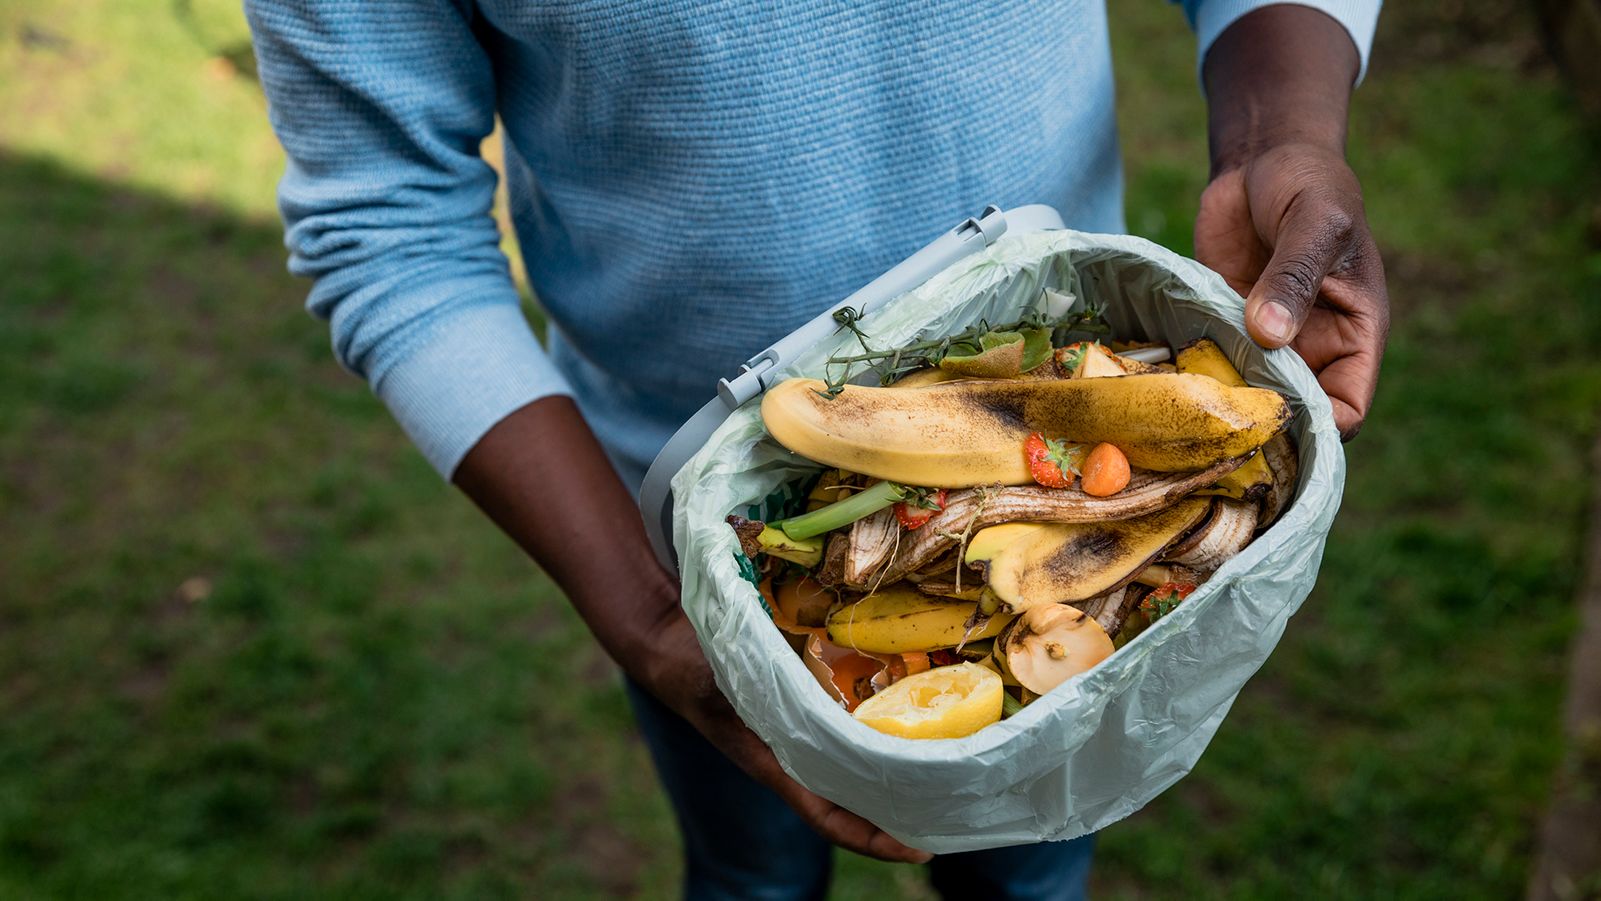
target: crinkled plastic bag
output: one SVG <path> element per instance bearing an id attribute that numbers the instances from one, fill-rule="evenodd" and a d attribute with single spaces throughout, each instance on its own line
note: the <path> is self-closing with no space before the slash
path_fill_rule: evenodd
<path id="1" fill-rule="evenodd" d="M 772 748 L 785 770 L 806 787 L 877 824 L 902 842 L 937 854 L 1078 837 L 1127 817 L 1187 773 L 1210 741 L 1246 680 L 1257 671 L 1312 588 L 1344 483 L 1344 459 L 1329 403 L 1303 362 L 1289 350 L 1263 351 L 1244 334 L 1242 299 L 1207 268 L 1141 239 L 1061 230 L 1009 237 L 953 265 L 918 288 L 868 314 L 861 324 L 874 346 L 887 348 L 957 332 L 980 320 L 1007 323 L 1038 307 L 1044 287 L 1104 306 L 1118 336 L 1143 336 L 1177 346 L 1201 336 L 1213 337 L 1250 383 L 1279 390 L 1290 400 L 1300 460 L 1299 491 L 1278 522 L 1223 567 L 1186 602 L 1096 668 L 1065 683 L 1007 719 L 962 739 L 915 741 L 890 736 L 861 725 L 827 696 L 774 626 L 759 593 L 743 575 L 735 537 L 724 521 L 821 468 L 768 439 L 755 400 L 734 413 L 673 479 L 674 537 L 681 563 L 683 604 L 724 693 L 747 724 Z M 854 337 L 845 331 L 801 355 L 781 376 L 824 377 L 824 360 L 853 346 Z"/>

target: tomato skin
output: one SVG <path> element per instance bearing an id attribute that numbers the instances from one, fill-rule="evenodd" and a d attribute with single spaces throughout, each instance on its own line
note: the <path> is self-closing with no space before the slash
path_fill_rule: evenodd
<path id="1" fill-rule="evenodd" d="M 893 505 L 894 515 L 902 527 L 909 531 L 919 529 L 945 508 L 948 496 L 948 489 L 940 489 L 928 500 L 935 505 L 935 509 L 918 506 L 902 501 Z"/>
<path id="2" fill-rule="evenodd" d="M 831 680 L 844 697 L 847 712 L 853 711 L 859 704 L 875 692 L 870 679 L 884 668 L 880 661 L 864 656 L 855 654 L 839 658 L 831 668 Z"/>
<path id="3" fill-rule="evenodd" d="M 1031 476 L 1041 486 L 1052 488 L 1071 488 L 1075 478 L 1072 461 L 1074 450 L 1058 439 L 1054 441 L 1046 439 L 1042 433 L 1034 432 L 1024 441 L 1024 452 Z"/>
<path id="4" fill-rule="evenodd" d="M 1193 582 L 1166 582 L 1153 592 L 1152 596 L 1158 596 L 1165 598 L 1170 595 L 1176 595 L 1179 600 L 1185 599 L 1199 587 Z"/>
<path id="5" fill-rule="evenodd" d="M 1147 595 L 1140 603 L 1139 609 L 1152 621 L 1168 614 L 1180 603 L 1196 590 L 1197 584 L 1189 582 L 1166 582 Z"/>

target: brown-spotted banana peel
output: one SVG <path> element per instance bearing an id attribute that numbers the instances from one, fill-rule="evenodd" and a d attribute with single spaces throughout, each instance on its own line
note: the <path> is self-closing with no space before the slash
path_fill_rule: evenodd
<path id="1" fill-rule="evenodd" d="M 1242 387 L 1248 384 L 1217 344 L 1209 338 L 1201 338 L 1179 349 L 1175 361 L 1178 372 L 1204 375 L 1230 387 Z M 1232 473 L 1221 479 L 1208 493 L 1254 503 L 1264 501 L 1274 486 L 1275 477 L 1266 455 L 1259 452 Z"/>
<path id="2" fill-rule="evenodd" d="M 1205 523 L 1183 542 L 1187 547 L 1170 549 L 1164 557 L 1172 562 L 1208 573 L 1216 569 L 1250 543 L 1258 522 L 1259 508 L 1257 504 L 1217 497 L 1212 511 Z"/>
<path id="3" fill-rule="evenodd" d="M 999 609 L 1020 612 L 1048 604 L 1080 601 L 1105 594 L 1133 580 L 1164 551 L 1202 521 L 1209 511 L 1210 498 L 1187 498 L 1166 509 L 1133 519 L 1096 523 L 1062 524 L 1011 523 L 989 527 L 971 537 L 964 560 L 985 569 L 987 596 Z"/>
<path id="4" fill-rule="evenodd" d="M 993 616 L 976 624 L 970 622 L 975 609 L 974 602 L 932 596 L 918 591 L 914 585 L 901 583 L 834 610 L 828 617 L 826 625 L 829 641 L 841 647 L 874 654 L 890 654 L 932 650 L 957 646 L 965 640 L 978 640 L 995 636 L 1012 618 L 1007 615 Z"/>
<path id="5" fill-rule="evenodd" d="M 792 378 L 767 391 L 760 409 L 769 433 L 784 447 L 811 460 L 903 484 L 947 488 L 1032 484 L 1022 447 L 1031 431 L 1085 445 L 1109 441 L 1123 451 L 1133 467 L 1164 472 L 1196 471 L 1252 452 L 1288 422 L 1289 409 L 1281 395 L 1266 389 L 1229 387 L 1202 375 L 1158 373 L 1109 378 L 1022 381 L 970 379 L 906 389 L 847 386 L 834 397 L 826 397 L 823 382 Z"/>
<path id="6" fill-rule="evenodd" d="M 970 535 L 987 526 L 1009 522 L 1042 522 L 1079 523 L 1132 518 L 1161 510 L 1222 477 L 1241 462 L 1236 457 L 1195 473 L 1158 473 L 1137 470 L 1127 488 L 1109 497 L 1092 497 L 1076 486 L 1064 489 L 1033 487 L 982 488 L 951 492 L 944 509 L 917 530 L 894 535 L 890 541 L 877 532 L 860 525 L 851 532 L 851 551 L 844 581 L 855 588 L 890 583 L 920 569 L 960 541 L 963 535 Z"/>

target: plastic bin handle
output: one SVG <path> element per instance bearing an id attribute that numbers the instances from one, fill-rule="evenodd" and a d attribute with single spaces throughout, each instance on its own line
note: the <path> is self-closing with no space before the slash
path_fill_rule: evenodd
<path id="1" fill-rule="evenodd" d="M 913 289 L 962 258 L 987 248 L 1005 234 L 1019 234 L 1066 227 L 1055 209 L 1045 205 L 1029 205 L 1006 211 L 990 204 L 977 216 L 967 219 L 874 280 L 748 360 L 736 376 L 719 380 L 716 399 L 709 401 L 668 440 L 648 470 L 640 490 L 639 503 L 649 538 L 658 560 L 671 571 L 677 572 L 676 556 L 672 543 L 672 511 L 671 480 L 730 413 L 771 387 L 773 379 L 795 356 L 834 334 L 839 327 L 833 316 L 841 308 L 854 307 L 864 314 Z"/>

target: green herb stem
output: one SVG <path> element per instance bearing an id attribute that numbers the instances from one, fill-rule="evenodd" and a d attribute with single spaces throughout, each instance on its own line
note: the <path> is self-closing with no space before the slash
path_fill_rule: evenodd
<path id="1" fill-rule="evenodd" d="M 993 326 L 983 320 L 955 335 L 916 342 L 901 348 L 889 350 L 875 350 L 867 343 L 867 337 L 858 324 L 862 312 L 853 308 L 844 308 L 834 314 L 835 321 L 855 335 L 864 352 L 860 354 L 844 354 L 831 357 L 826 363 L 834 369 L 825 380 L 825 390 L 817 392 L 827 399 L 837 396 L 857 373 L 856 365 L 866 364 L 878 373 L 881 384 L 887 384 L 900 375 L 926 366 L 935 366 L 954 349 L 974 354 L 983 352 L 983 337 L 993 332 L 1025 332 L 1048 329 L 1056 333 L 1077 328 L 1099 331 L 1106 330 L 1102 309 L 1087 307 L 1053 322 L 1040 312 L 1035 312 L 1016 322 Z M 1048 356 L 1049 344 L 1042 336 L 1040 342 Z"/>
<path id="2" fill-rule="evenodd" d="M 1020 701 L 1015 698 L 1008 692 L 1003 692 L 1002 705 L 1003 718 L 1013 716 L 1022 711 L 1024 706 Z"/>
<path id="3" fill-rule="evenodd" d="M 866 489 L 814 511 L 798 515 L 769 525 L 780 529 L 792 539 L 802 540 L 820 535 L 845 526 L 907 498 L 909 493 L 907 487 L 888 481 L 881 481 Z"/>

